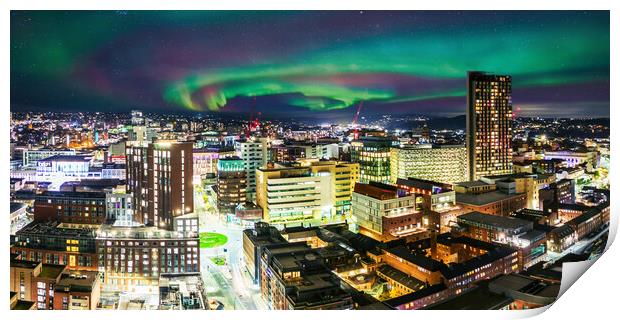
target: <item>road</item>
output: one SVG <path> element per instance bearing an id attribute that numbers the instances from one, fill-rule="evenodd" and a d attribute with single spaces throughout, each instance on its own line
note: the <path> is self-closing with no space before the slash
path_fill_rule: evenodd
<path id="1" fill-rule="evenodd" d="M 549 251 L 547 253 L 549 263 L 552 263 L 560 259 L 566 255 L 570 253 L 582 254 L 592 244 L 598 239 L 609 231 L 608 226 L 594 236 L 590 238 L 583 239 L 574 244 L 561 253 L 557 253 Z"/>
<path id="2" fill-rule="evenodd" d="M 223 234 L 228 237 L 228 242 L 220 247 L 208 249 L 200 249 L 201 265 L 201 272 L 206 285 L 209 297 L 222 302 L 225 309 L 248 310 L 264 309 L 264 305 L 260 297 L 259 288 L 253 284 L 243 265 L 242 244 L 242 230 L 240 226 L 226 223 L 219 215 L 213 205 L 213 193 L 207 191 L 207 204 L 201 193 L 206 192 L 197 187 L 195 198 L 195 210 L 199 216 L 200 232 L 214 232 Z M 218 266 L 211 259 L 215 257 L 223 257 L 227 260 L 225 266 Z"/>
<path id="3" fill-rule="evenodd" d="M 209 187 L 203 188 L 198 185 L 195 189 L 195 211 L 199 217 L 200 232 L 214 232 L 223 234 L 228 237 L 228 242 L 222 246 L 210 249 L 200 249 L 201 270 L 209 298 L 218 300 L 225 304 L 224 309 L 249 310 L 266 310 L 267 306 L 260 296 L 260 288 L 253 282 L 245 268 L 242 243 L 242 233 L 243 229 L 240 225 L 226 222 L 225 217 L 221 217 L 217 211 L 215 195 Z M 305 221 L 304 225 L 313 225 L 339 223 L 344 222 L 344 217 L 336 216 L 328 220 Z M 215 257 L 223 257 L 227 260 L 225 266 L 217 266 L 211 259 Z M 287 226 L 299 225 L 302 223 L 292 223 Z"/>

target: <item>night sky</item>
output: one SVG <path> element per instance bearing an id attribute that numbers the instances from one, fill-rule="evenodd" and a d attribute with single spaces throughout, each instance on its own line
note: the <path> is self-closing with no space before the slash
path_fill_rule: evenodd
<path id="1" fill-rule="evenodd" d="M 250 12 L 236 11 L 11 11 L 11 111 L 126 111 L 135 108 L 151 111 L 195 111 L 206 112 L 247 111 L 252 107 L 264 113 L 327 116 L 346 113 L 352 115 L 357 104 L 364 100 L 363 114 L 414 114 L 453 116 L 465 113 L 465 76 L 468 69 L 513 75 L 513 104 L 519 116 L 609 117 L 610 37 L 608 12 L 540 11 L 459 12 L 389 11 L 268 11 Z"/>

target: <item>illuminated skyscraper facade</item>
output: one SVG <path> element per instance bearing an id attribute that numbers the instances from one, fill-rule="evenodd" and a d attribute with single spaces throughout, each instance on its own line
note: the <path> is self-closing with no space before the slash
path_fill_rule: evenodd
<path id="1" fill-rule="evenodd" d="M 225 213 L 233 213 L 235 207 L 246 202 L 246 194 L 247 178 L 243 160 L 238 157 L 231 157 L 219 159 L 217 166 L 218 175 L 217 182 L 217 203 L 219 211 Z"/>
<path id="2" fill-rule="evenodd" d="M 476 180 L 485 175 L 498 175 L 512 173 L 512 122 L 511 76 L 495 75 L 478 72 L 469 72 L 467 80 L 468 89 L 467 94 L 467 146 L 469 169 L 469 180 Z"/>
<path id="3" fill-rule="evenodd" d="M 440 145 L 423 144 L 419 145 L 396 147 L 391 147 L 391 153 L 390 168 L 391 172 L 390 179 L 390 183 L 395 183 L 398 178 L 406 179 L 409 178 L 414 178 L 446 183 L 453 183 L 466 181 L 469 177 L 467 174 L 467 155 L 465 146 L 461 145 Z"/>
<path id="4" fill-rule="evenodd" d="M 389 183 L 390 179 L 390 149 L 392 146 L 392 140 L 380 137 L 365 137 L 351 142 L 351 162 L 360 164 L 360 182 L 365 183 L 372 181 L 385 183 Z"/>
<path id="5" fill-rule="evenodd" d="M 134 217 L 136 222 L 169 230 L 173 230 L 173 218 L 184 214 L 193 212 L 193 186 L 192 182 L 193 170 L 193 144 L 188 142 L 160 141 L 153 143 L 135 143 L 128 145 L 126 150 L 127 160 L 127 191 L 133 194 L 134 200 Z"/>
<path id="6" fill-rule="evenodd" d="M 246 199 L 249 201 L 254 201 L 256 193 L 256 169 L 257 169 L 267 164 L 269 144 L 265 138 L 258 138 L 245 141 L 235 141 L 235 149 L 236 153 L 243 161 L 246 172 Z"/>

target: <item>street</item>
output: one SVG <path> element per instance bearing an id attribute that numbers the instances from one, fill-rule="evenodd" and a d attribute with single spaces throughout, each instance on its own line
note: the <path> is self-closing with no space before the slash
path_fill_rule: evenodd
<path id="1" fill-rule="evenodd" d="M 607 233 L 609 229 L 608 226 L 602 230 L 592 237 L 590 238 L 583 239 L 574 244 L 570 247 L 565 250 L 561 253 L 557 253 L 549 251 L 547 253 L 549 264 L 550 264 L 560 259 L 566 255 L 570 253 L 574 253 L 579 254 L 584 253 L 585 250 L 599 238 Z"/>
<path id="2" fill-rule="evenodd" d="M 213 204 L 215 203 L 214 194 L 206 191 L 201 188 L 196 188 L 195 203 L 195 211 L 199 217 L 200 232 L 213 232 L 225 235 L 228 239 L 227 243 L 221 246 L 213 248 L 200 248 L 201 271 L 209 299 L 214 299 L 222 302 L 226 310 L 250 310 L 263 309 L 263 303 L 260 297 L 258 286 L 253 284 L 243 265 L 242 244 L 242 226 L 226 223 L 224 219 L 220 218 Z M 223 257 L 226 261 L 224 265 L 216 265 L 212 258 Z M 206 194 L 207 202 L 205 202 L 202 194 Z"/>

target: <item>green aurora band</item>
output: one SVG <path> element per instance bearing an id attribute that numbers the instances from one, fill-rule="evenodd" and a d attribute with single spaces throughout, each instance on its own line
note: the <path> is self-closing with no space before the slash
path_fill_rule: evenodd
<path id="1" fill-rule="evenodd" d="M 450 35 L 402 35 L 389 38 L 369 39 L 365 41 L 323 48 L 319 51 L 295 58 L 285 63 L 246 66 L 208 71 L 194 74 L 168 86 L 163 97 L 168 101 L 193 110 L 219 110 L 224 107 L 229 99 L 239 96 L 253 96 L 300 93 L 305 99 L 295 98 L 288 101 L 291 105 L 314 110 L 326 110 L 346 108 L 362 100 L 378 100 L 384 102 L 416 101 L 451 96 L 462 96 L 466 93 L 461 87 L 435 92 L 422 92 L 409 96 L 400 96 L 394 91 L 380 88 L 348 86 L 329 82 L 329 78 L 343 75 L 360 74 L 390 73 L 433 78 L 463 78 L 467 70 L 482 70 L 513 75 L 515 86 L 562 85 L 588 80 L 606 80 L 597 74 L 574 74 L 566 71 L 602 68 L 607 67 L 596 62 L 609 60 L 609 33 L 603 33 L 584 27 L 557 26 L 544 30 L 529 28 L 511 31 L 509 37 L 498 31 L 491 35 L 464 31 Z M 324 77 L 326 82 L 304 83 L 301 79 L 307 75 Z M 204 87 L 211 90 L 201 91 Z"/>

